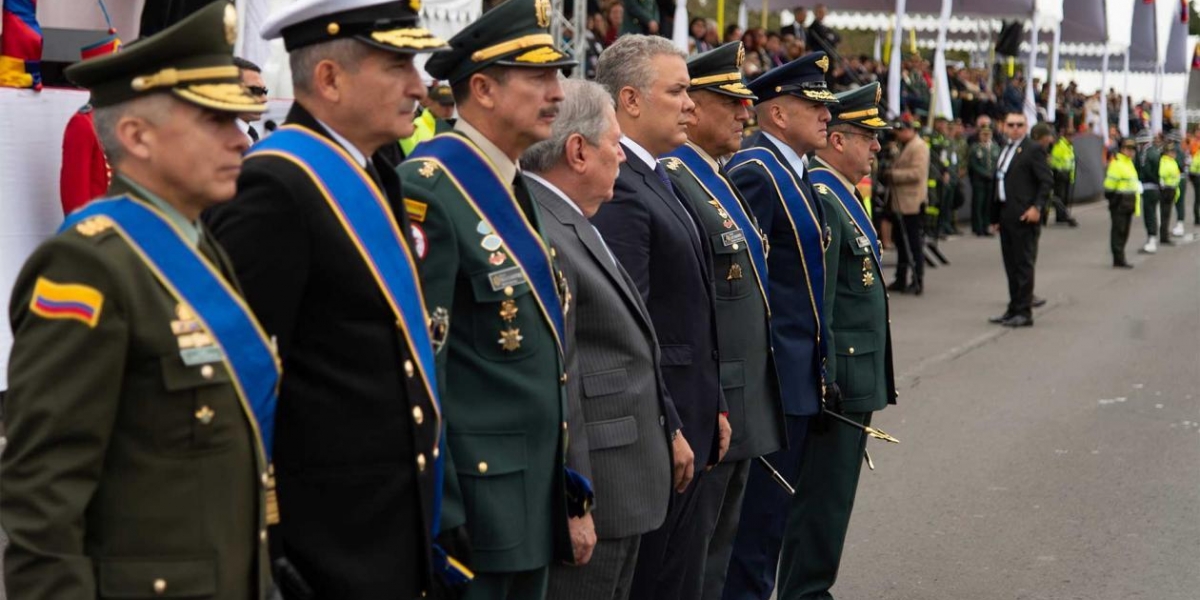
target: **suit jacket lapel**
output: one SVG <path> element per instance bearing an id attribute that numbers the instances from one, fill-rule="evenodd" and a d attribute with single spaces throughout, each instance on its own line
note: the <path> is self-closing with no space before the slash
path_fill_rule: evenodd
<path id="1" fill-rule="evenodd" d="M 640 175 L 647 186 L 657 194 L 662 201 L 688 231 L 692 246 L 706 274 L 708 269 L 707 265 L 708 261 L 704 253 L 701 240 L 697 238 L 701 231 L 699 223 L 693 216 L 686 212 L 683 201 L 674 195 L 671 190 L 666 187 L 652 168 L 647 165 L 628 147 L 622 144 L 623 149 L 627 157 L 632 157 L 623 164 L 634 172 Z"/>

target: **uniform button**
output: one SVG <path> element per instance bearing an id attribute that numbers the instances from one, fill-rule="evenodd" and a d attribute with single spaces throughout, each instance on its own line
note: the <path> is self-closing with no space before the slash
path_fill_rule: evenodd
<path id="1" fill-rule="evenodd" d="M 740 245 L 738 243 L 734 243 L 732 246 L 732 249 L 735 250 L 735 251 L 740 249 Z"/>
<path id="2" fill-rule="evenodd" d="M 404 364 L 404 368 L 406 376 L 410 378 L 414 377 L 414 366 L 412 360 L 406 360 Z"/>
<path id="3" fill-rule="evenodd" d="M 417 425 L 421 425 L 424 420 L 424 416 L 421 407 L 415 406 L 412 410 L 413 419 Z"/>
<path id="4" fill-rule="evenodd" d="M 435 447 L 432 452 L 432 455 L 435 460 L 439 458 L 439 448 Z"/>
<path id="5" fill-rule="evenodd" d="M 568 376 L 567 373 L 563 373 L 560 378 L 560 383 L 562 384 L 566 384 L 568 380 Z"/>
<path id="6" fill-rule="evenodd" d="M 260 540 L 262 543 L 266 543 L 268 539 L 268 533 L 266 529 L 262 529 L 261 531 L 260 529 Z"/>
<path id="7" fill-rule="evenodd" d="M 851 355 L 855 354 L 855 348 L 851 347 L 848 349 L 848 353 Z"/>
<path id="8" fill-rule="evenodd" d="M 261 476 L 261 480 L 263 485 L 265 486 L 269 486 L 270 484 L 270 478 L 269 474 L 264 472 Z"/>
<path id="9" fill-rule="evenodd" d="M 556 248 L 552 247 L 550 249 L 550 254 L 552 258 L 556 258 L 557 256 Z"/>
<path id="10" fill-rule="evenodd" d="M 161 595 L 165 593 L 167 589 L 167 583 L 165 579 L 160 578 L 154 580 L 153 585 L 153 590 L 157 595 Z"/>
<path id="11" fill-rule="evenodd" d="M 666 422 L 665 420 L 665 416 L 661 415 L 660 414 L 659 422 L 660 426 L 665 426 Z"/>
<path id="12" fill-rule="evenodd" d="M 563 421 L 561 425 L 562 426 L 562 430 L 565 431 L 568 429 L 568 425 L 566 421 Z"/>
<path id="13" fill-rule="evenodd" d="M 514 292 L 513 286 L 509 286 L 504 288 L 504 294 L 509 297 L 513 296 Z"/>
<path id="14" fill-rule="evenodd" d="M 200 370 L 201 376 L 205 379 L 212 379 L 215 373 L 214 368 L 210 365 L 205 364 Z"/>
<path id="15" fill-rule="evenodd" d="M 485 462 L 481 461 L 478 465 L 478 470 L 480 474 L 486 474 L 486 473 L 488 469 L 488 464 Z"/>
<path id="16" fill-rule="evenodd" d="M 417 462 L 418 469 L 421 473 L 425 470 L 427 461 L 424 453 L 419 453 L 417 456 Z"/>

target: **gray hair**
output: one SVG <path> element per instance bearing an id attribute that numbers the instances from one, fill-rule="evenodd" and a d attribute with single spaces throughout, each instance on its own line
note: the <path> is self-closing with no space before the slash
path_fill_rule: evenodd
<path id="1" fill-rule="evenodd" d="M 93 114 L 94 127 L 108 163 L 115 168 L 125 157 L 125 150 L 117 136 L 117 126 L 121 119 L 127 116 L 142 118 L 153 124 L 159 124 L 169 118 L 174 99 L 170 94 L 164 92 L 151 94 L 109 106 L 95 108 Z"/>
<path id="2" fill-rule="evenodd" d="M 553 124 L 550 137 L 531 146 L 521 156 L 522 167 L 535 173 L 542 173 L 551 169 L 563 159 L 567 139 L 574 134 L 580 134 L 590 145 L 597 146 L 610 124 L 609 116 L 614 108 L 614 101 L 605 88 L 597 83 L 578 79 L 570 79 L 562 82 L 564 99 L 559 106 L 559 113 Z"/>
<path id="3" fill-rule="evenodd" d="M 294 50 L 289 53 L 289 62 L 294 90 L 299 93 L 313 93 L 313 72 L 318 63 L 324 60 L 331 60 L 350 72 L 357 72 L 359 65 L 369 54 L 370 46 L 351 38 L 344 38 L 306 46 Z"/>
<path id="4" fill-rule="evenodd" d="M 650 63 L 656 56 L 665 55 L 678 56 L 686 61 L 687 55 L 673 45 L 669 39 L 654 35 L 627 34 L 618 37 L 614 43 L 600 54 L 596 70 L 596 81 L 606 87 L 615 99 L 621 89 L 628 86 L 644 92 L 649 88 L 656 74 Z"/>

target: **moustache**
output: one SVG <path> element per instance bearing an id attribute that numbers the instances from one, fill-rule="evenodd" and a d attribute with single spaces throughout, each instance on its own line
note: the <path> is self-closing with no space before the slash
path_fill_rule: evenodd
<path id="1" fill-rule="evenodd" d="M 556 106 L 548 108 L 542 109 L 539 112 L 539 118 L 555 118 L 559 115 L 560 109 Z"/>

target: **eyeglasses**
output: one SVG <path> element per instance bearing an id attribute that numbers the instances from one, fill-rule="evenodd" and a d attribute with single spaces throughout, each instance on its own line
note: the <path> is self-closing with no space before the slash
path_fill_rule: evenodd
<path id="1" fill-rule="evenodd" d="M 836 131 L 833 133 L 839 133 L 845 135 L 851 135 L 861 137 L 867 139 L 869 143 L 878 141 L 878 134 L 868 134 L 850 131 Z"/>
<path id="2" fill-rule="evenodd" d="M 1026 123 L 1022 122 L 1007 122 L 1004 124 L 1008 127 L 1022 127 L 1026 126 Z"/>
<path id="3" fill-rule="evenodd" d="M 260 86 L 247 86 L 247 91 L 251 94 L 255 96 L 267 96 L 269 92 L 268 88 Z"/>

